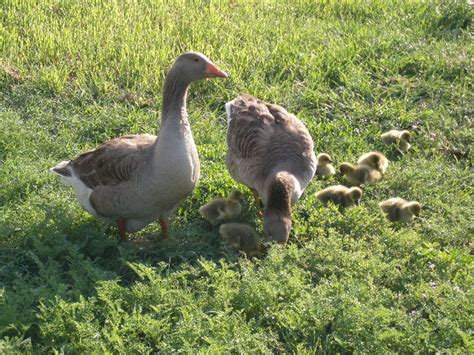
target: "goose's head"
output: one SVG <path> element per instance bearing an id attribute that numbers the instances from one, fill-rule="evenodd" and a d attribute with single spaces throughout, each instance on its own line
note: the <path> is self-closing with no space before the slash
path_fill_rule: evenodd
<path id="1" fill-rule="evenodd" d="M 291 198 L 295 189 L 295 178 L 287 172 L 280 172 L 272 178 L 268 188 L 268 200 L 264 199 L 265 209 L 263 218 L 264 220 L 264 230 L 270 239 L 280 244 L 285 244 L 288 240 L 292 224 L 291 217 Z"/>
<path id="2" fill-rule="evenodd" d="M 198 52 L 187 52 L 180 55 L 176 60 L 173 66 L 172 70 L 179 73 L 184 78 L 189 82 L 215 77 L 227 78 L 228 74 L 223 71 L 216 66 L 212 61 L 203 54 Z"/>
<path id="3" fill-rule="evenodd" d="M 292 224 L 291 218 L 279 214 L 273 213 L 269 213 L 265 210 L 264 219 L 264 231 L 268 236 L 272 240 L 280 244 L 286 244 L 288 240 Z"/>

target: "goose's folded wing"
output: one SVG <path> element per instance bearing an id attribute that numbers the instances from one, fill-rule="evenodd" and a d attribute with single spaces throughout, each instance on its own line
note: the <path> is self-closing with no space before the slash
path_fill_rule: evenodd
<path id="1" fill-rule="evenodd" d="M 111 140 L 104 143 L 95 149 L 84 153 L 80 155 L 70 163 L 77 177 L 88 187 L 93 189 L 99 186 L 112 186 L 121 184 L 131 180 L 131 179 L 140 167 L 144 165 L 149 157 L 150 151 L 148 151 L 156 137 L 151 135 L 130 135 Z"/>
<path id="2" fill-rule="evenodd" d="M 256 117 L 248 112 L 240 112 L 237 117 L 230 122 L 227 137 L 227 142 L 230 149 L 231 153 L 237 157 L 244 158 L 250 158 L 256 156 L 260 156 L 264 154 L 267 145 L 270 138 L 268 128 L 270 128 L 267 122 L 263 119 Z"/>
<path id="3" fill-rule="evenodd" d="M 278 132 L 276 125 L 284 125 L 290 120 L 291 116 L 283 107 L 273 104 L 269 104 L 248 94 L 243 94 L 231 102 L 230 109 L 230 120 L 227 138 L 228 144 L 232 153 L 239 157 L 246 158 L 250 158 L 254 156 L 262 156 L 268 149 L 274 134 Z"/>

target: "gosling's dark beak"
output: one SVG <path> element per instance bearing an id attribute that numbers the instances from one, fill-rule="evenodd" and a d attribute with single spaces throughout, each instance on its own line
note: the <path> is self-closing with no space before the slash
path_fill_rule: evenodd
<path id="1" fill-rule="evenodd" d="M 207 65 L 205 72 L 205 76 L 206 78 L 215 77 L 228 78 L 228 74 L 220 69 L 215 65 L 214 64 L 209 62 Z"/>

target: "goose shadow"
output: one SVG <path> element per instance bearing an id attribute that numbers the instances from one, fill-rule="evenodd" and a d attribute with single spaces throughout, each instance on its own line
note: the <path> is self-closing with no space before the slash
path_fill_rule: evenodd
<path id="1" fill-rule="evenodd" d="M 221 243 L 217 229 L 208 227 L 205 221 L 197 219 L 189 220 L 178 215 L 171 219 L 170 240 L 161 240 L 161 231 L 157 222 L 131 237 L 138 238 L 148 237 L 157 239 L 149 249 L 138 249 L 130 243 L 119 242 L 117 229 L 98 220 L 76 208 L 53 201 L 32 207 L 43 217 L 33 219 L 21 227 L 7 221 L 2 227 L 3 237 L 0 241 L 0 282 L 2 301 L 0 305 L 0 331 L 2 336 L 30 338 L 33 344 L 41 339 L 39 313 L 41 304 L 48 305 L 61 299 L 66 302 L 77 302 L 82 297 L 95 296 L 97 287 L 104 282 L 116 280 L 123 286 L 130 286 L 140 279 L 132 267 L 136 263 L 152 267 L 165 262 L 171 270 L 177 270 L 182 264 L 192 265 L 203 259 L 217 261 L 221 259 L 236 260 L 239 256 L 231 253 Z"/>

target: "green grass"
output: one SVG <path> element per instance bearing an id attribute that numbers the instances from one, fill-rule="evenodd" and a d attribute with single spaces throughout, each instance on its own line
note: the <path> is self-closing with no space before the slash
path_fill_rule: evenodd
<path id="1" fill-rule="evenodd" d="M 472 145 L 474 140 L 473 11 L 465 1 L 410 2 L 400 1 L 144 1 L 3 1 L 0 9 L 0 309 L 0 352 L 175 352 L 377 352 L 473 352 L 473 194 Z M 222 103 L 245 91 L 287 107 L 305 122 L 314 139 L 316 152 L 328 152 L 339 162 L 352 161 L 368 150 L 382 150 L 393 160 L 382 183 L 365 188 L 361 206 L 341 214 L 335 207 L 323 208 L 316 203 L 315 192 L 333 182 L 312 181 L 293 212 L 294 227 L 287 248 L 270 247 L 264 259 L 247 261 L 229 250 L 197 213 L 198 207 L 213 196 L 223 195 L 237 186 L 224 167 L 226 118 Z M 62 186 L 47 168 L 122 133 L 157 132 L 163 79 L 174 58 L 185 50 L 201 50 L 232 77 L 228 80 L 206 81 L 192 85 L 188 110 L 202 165 L 200 184 L 172 219 L 172 239 L 144 252 L 119 244 L 116 229 L 92 218 L 79 207 L 70 188 Z M 393 195 L 422 202 L 422 219 L 406 225 L 388 224 L 376 203 Z M 415 131 L 413 149 L 403 157 L 380 143 L 381 132 L 396 127 Z M 263 232 L 248 190 L 244 189 L 248 204 L 241 219 Z M 136 235 L 140 238 L 161 233 L 155 223 Z"/>

